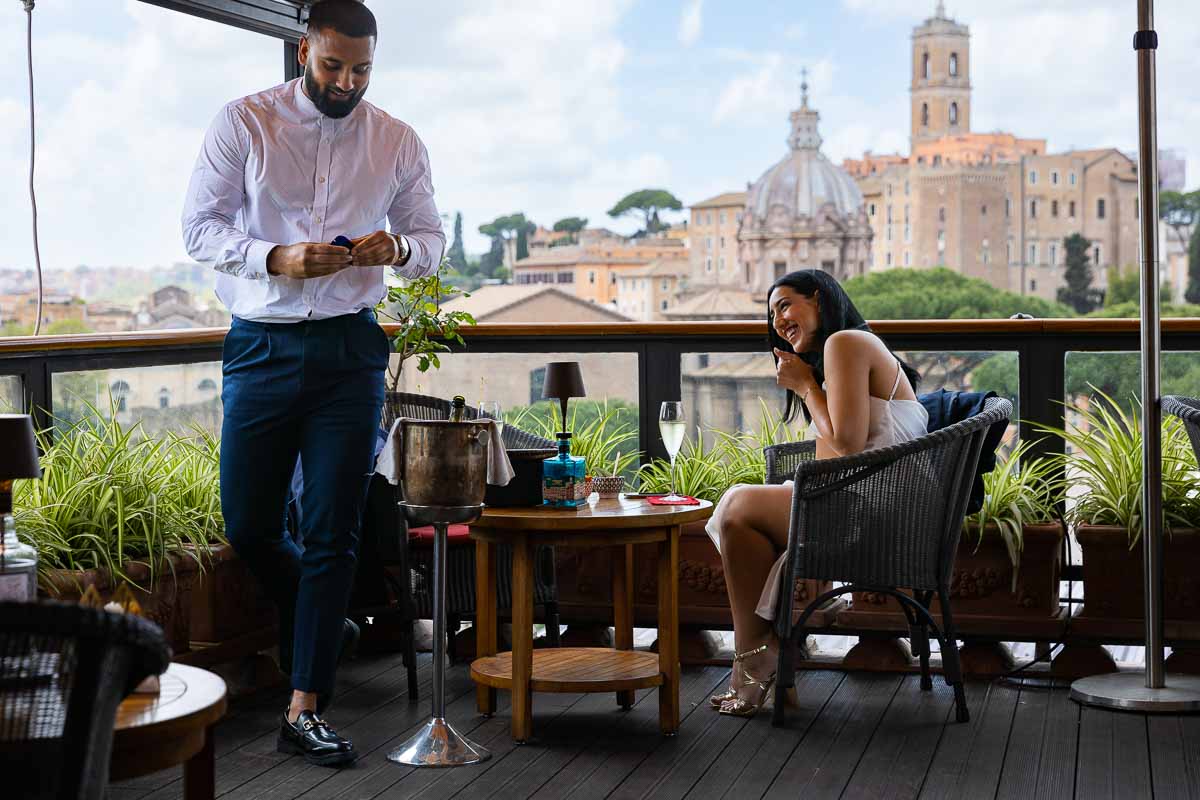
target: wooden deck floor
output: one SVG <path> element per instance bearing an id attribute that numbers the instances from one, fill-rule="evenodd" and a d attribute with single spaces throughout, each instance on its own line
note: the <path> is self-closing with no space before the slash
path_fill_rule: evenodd
<path id="1" fill-rule="evenodd" d="M 534 695 L 536 741 L 516 747 L 509 737 L 506 694 L 495 718 L 476 716 L 472 688 L 465 665 L 452 666 L 448 676 L 448 716 L 459 729 L 492 751 L 492 759 L 478 766 L 446 770 L 416 770 L 391 764 L 383 757 L 429 716 L 430 657 L 424 654 L 420 670 L 422 699 L 414 704 L 406 701 L 404 672 L 397 656 L 364 658 L 342 667 L 337 707 L 328 717 L 364 754 L 352 769 L 315 768 L 275 752 L 275 736 L 285 694 L 269 691 L 236 703 L 217 731 L 217 792 L 225 798 L 606 798 L 841 798 L 1200 798 L 1200 717 L 1154 717 L 1083 709 L 1068 699 L 1066 689 L 1049 687 L 1042 681 L 969 684 L 970 724 L 952 723 L 952 695 L 937 677 L 932 693 L 921 693 L 916 676 L 812 671 L 796 676 L 804 710 L 790 712 L 787 729 L 772 728 L 768 712 L 749 720 L 720 716 L 707 707 L 707 696 L 725 685 L 729 670 L 713 667 L 684 669 L 681 702 L 683 721 L 678 737 L 664 738 L 657 733 L 657 702 L 652 693 L 640 693 L 632 711 L 620 712 L 611 695 Z M 180 769 L 112 786 L 114 800 L 178 798 L 182 793 Z"/>

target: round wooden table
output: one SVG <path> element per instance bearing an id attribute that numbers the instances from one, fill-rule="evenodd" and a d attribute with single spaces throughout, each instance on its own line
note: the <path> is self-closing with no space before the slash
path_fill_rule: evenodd
<path id="1" fill-rule="evenodd" d="M 623 497 L 595 500 L 574 510 L 544 507 L 487 508 L 470 529 L 476 542 L 477 658 L 471 665 L 471 675 L 477 684 L 477 705 L 480 713 L 494 714 L 497 688 L 511 690 L 512 738 L 521 743 L 532 736 L 532 692 L 616 692 L 619 703 L 626 708 L 632 706 L 634 689 L 659 686 L 660 730 L 670 735 L 679 727 L 678 553 L 681 525 L 711 516 L 713 506 L 708 500 L 692 506 L 661 506 Z M 613 547 L 614 651 L 606 648 L 552 648 L 533 651 L 533 549 L 542 544 L 576 547 Z M 658 543 L 658 654 L 633 652 L 633 545 Z M 496 572 L 495 545 L 503 543 L 512 545 L 512 652 L 497 653 Z"/>
<path id="2" fill-rule="evenodd" d="M 215 795 L 214 755 L 211 728 L 224 715 L 226 708 L 226 685 L 220 677 L 203 669 L 172 663 L 160 678 L 161 691 L 156 694 L 131 694 L 119 705 L 115 725 L 109 778 L 114 781 L 141 776 L 184 763 L 184 797 L 188 800 L 208 800 Z"/>

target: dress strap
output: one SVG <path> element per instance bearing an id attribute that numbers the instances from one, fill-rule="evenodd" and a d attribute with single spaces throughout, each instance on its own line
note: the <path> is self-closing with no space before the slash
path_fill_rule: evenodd
<path id="1" fill-rule="evenodd" d="M 896 377 L 890 394 L 888 400 L 889 403 L 893 400 L 899 385 L 900 378 L 902 373 L 900 361 L 897 359 Z"/>

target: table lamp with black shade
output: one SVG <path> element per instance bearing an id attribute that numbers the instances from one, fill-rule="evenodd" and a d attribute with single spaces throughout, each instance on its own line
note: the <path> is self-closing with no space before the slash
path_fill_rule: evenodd
<path id="1" fill-rule="evenodd" d="M 18 539 L 13 515 L 12 496 L 13 481 L 17 479 L 35 479 L 41 477 L 36 439 L 31 417 L 27 415 L 0 414 L 0 504 L 0 600 L 11 600 L 31 602 L 36 599 L 37 585 L 37 554 L 34 548 Z"/>
<path id="2" fill-rule="evenodd" d="M 579 362 L 549 362 L 546 367 L 542 396 L 547 399 L 559 399 L 562 421 L 562 431 L 558 433 L 558 456 L 543 461 L 543 498 L 546 505 L 559 508 L 575 508 L 585 503 L 586 465 L 584 459 L 570 454 L 570 444 L 571 434 L 568 429 L 567 410 L 569 398 L 586 396 Z"/>

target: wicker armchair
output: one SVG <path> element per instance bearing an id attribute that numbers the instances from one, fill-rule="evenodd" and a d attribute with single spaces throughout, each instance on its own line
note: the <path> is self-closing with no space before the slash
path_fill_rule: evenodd
<path id="1" fill-rule="evenodd" d="M 476 608 L 475 587 L 475 551 L 473 542 L 457 543 L 451 542 L 447 549 L 447 608 L 448 630 L 455 631 L 462 619 L 473 617 Z M 556 647 L 559 642 L 559 622 L 553 546 L 541 546 L 535 553 L 534 586 L 534 603 L 543 607 L 548 641 Z M 412 541 L 405 535 L 400 538 L 408 543 L 407 566 L 411 570 L 413 613 L 417 619 L 432 618 L 432 548 Z M 448 400 L 424 395 L 407 393 L 389 393 L 385 402 L 384 421 L 388 429 L 398 418 L 447 419 L 452 405 Z M 533 450 L 556 449 L 556 443 L 506 423 L 502 435 L 506 450 Z M 499 609 L 511 608 L 511 547 L 501 545 L 497 550 L 497 601 Z M 468 418 L 476 418 L 477 410 L 467 407 L 465 411 Z M 401 517 L 399 530 L 408 531 Z M 453 638 L 451 640 L 450 656 L 454 657 Z"/>
<path id="2" fill-rule="evenodd" d="M 0 766 L 4 772 L 5 797 L 78 799 L 104 797 L 108 781 L 114 724 L 118 704 L 145 677 L 162 673 L 169 663 L 169 652 L 161 630 L 151 622 L 136 617 L 72 605 L 1 602 L 0 607 Z"/>
<path id="3" fill-rule="evenodd" d="M 816 460 L 813 441 L 766 447 L 768 484 L 794 479 L 788 547 L 775 623 L 781 641 L 803 640 L 809 614 L 832 597 L 855 591 L 886 593 L 899 601 L 909 624 L 913 651 L 920 657 L 922 689 L 932 689 L 929 667 L 929 628 L 941 644 L 946 682 L 954 688 L 958 722 L 968 720 L 948 591 L 953 562 L 985 433 L 993 424 L 1010 418 L 1012 407 L 1007 400 L 992 397 L 979 415 L 902 444 L 836 459 Z M 813 599 L 793 624 L 793 587 L 797 578 L 818 578 L 845 583 Z M 780 647 L 773 722 L 777 726 L 784 722 L 785 690 L 794 685 L 793 647 Z M 935 593 L 941 604 L 943 625 L 940 631 L 928 608 Z M 912 590 L 912 595 L 899 591 L 897 586 Z"/>
<path id="4" fill-rule="evenodd" d="M 1166 413 L 1178 417 L 1183 421 L 1194 451 L 1198 464 L 1200 464 L 1200 399 L 1183 396 L 1164 396 L 1162 400 L 1162 410 Z"/>

